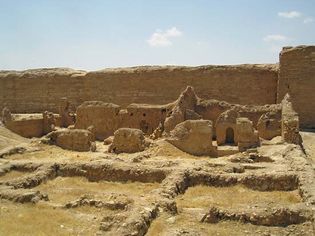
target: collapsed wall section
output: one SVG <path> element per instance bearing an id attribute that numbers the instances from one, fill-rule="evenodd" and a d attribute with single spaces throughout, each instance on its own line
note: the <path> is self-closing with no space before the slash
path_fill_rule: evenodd
<path id="1" fill-rule="evenodd" d="M 299 117 L 298 115 L 293 108 L 290 95 L 288 94 L 287 93 L 282 101 L 282 112 L 281 127 L 281 131 L 282 139 L 287 142 L 290 143 L 301 144 L 301 137 L 299 133 Z"/>
<path id="2" fill-rule="evenodd" d="M 66 69 L 44 69 L 21 71 L 0 71 L 0 110 L 6 106 L 14 113 L 25 113 L 42 112 L 46 110 L 57 112 L 58 102 L 61 97 L 67 97 L 75 108 L 85 101 L 102 101 L 117 104 L 123 108 L 132 103 L 161 104 L 166 104 L 177 99 L 178 95 L 188 86 L 193 86 L 200 97 L 207 99 L 216 99 L 239 104 L 255 104 L 259 105 L 276 103 L 277 77 L 277 65 L 239 65 L 237 66 L 215 66 L 181 67 L 170 66 L 160 67 L 142 67 L 110 69 L 93 72 L 89 72 Z"/>
<path id="3" fill-rule="evenodd" d="M 285 47 L 280 54 L 280 62 L 279 79 L 277 97 L 277 101 L 279 104 L 284 97 L 286 93 L 289 93 L 290 95 L 294 110 L 299 114 L 300 120 L 300 124 L 302 128 L 315 128 L 315 95 L 314 91 L 315 87 L 315 46 L 300 46 L 296 47 Z"/>
<path id="4" fill-rule="evenodd" d="M 101 140 L 113 135 L 116 130 L 120 128 L 128 128 L 141 129 L 146 134 L 151 134 L 160 124 L 164 122 L 167 113 L 169 109 L 167 104 L 165 106 L 138 104 L 131 104 L 125 109 L 121 109 L 121 107 L 115 104 L 98 101 L 87 101 L 78 106 L 75 126 L 76 129 L 89 129 L 93 130 L 96 139 Z"/>
<path id="5" fill-rule="evenodd" d="M 101 140 L 113 134 L 119 127 L 120 120 L 119 117 L 120 106 L 114 104 L 97 101 L 87 101 L 80 105 L 77 110 L 77 120 L 76 118 L 75 128 L 80 129 L 94 129 L 95 138 Z"/>
<path id="6" fill-rule="evenodd" d="M 257 127 L 259 119 L 262 115 L 267 113 L 272 112 L 281 117 L 281 104 L 272 104 L 260 106 L 258 105 L 246 105 L 232 104 L 222 101 L 212 99 L 210 100 L 200 99 L 196 106 L 196 112 L 204 119 L 213 121 L 215 125 L 215 123 L 219 117 L 222 113 L 232 109 L 238 112 L 241 117 L 246 117 L 253 122 L 254 127 Z"/>

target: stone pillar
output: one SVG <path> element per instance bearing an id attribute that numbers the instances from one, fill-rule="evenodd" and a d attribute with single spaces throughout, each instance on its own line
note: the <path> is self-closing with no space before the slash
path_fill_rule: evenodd
<path id="1" fill-rule="evenodd" d="M 64 97 L 60 99 L 59 108 L 59 114 L 61 118 L 61 122 L 60 126 L 63 127 L 68 127 L 69 125 L 73 125 L 75 121 L 75 117 L 73 112 L 70 109 L 70 103 L 67 98 Z"/>
<path id="2" fill-rule="evenodd" d="M 2 111 L 1 122 L 2 120 L 3 124 L 7 124 L 6 123 L 11 121 L 12 120 L 12 116 L 10 110 L 6 107 L 4 107 Z"/>
<path id="3" fill-rule="evenodd" d="M 46 111 L 44 112 L 43 113 L 43 134 L 48 134 L 50 132 L 55 130 L 56 122 L 56 120 L 53 113 L 51 112 Z"/>
<path id="4" fill-rule="evenodd" d="M 194 113 L 195 107 L 198 99 L 195 93 L 193 88 L 189 85 L 180 95 L 178 99 L 176 101 L 171 113 L 171 115 L 166 118 L 164 124 L 164 128 L 166 133 L 169 134 L 170 131 L 174 129 L 176 125 L 186 120 L 186 114 L 187 110 L 190 110 L 190 113 Z"/>
<path id="5" fill-rule="evenodd" d="M 288 94 L 287 93 L 282 101 L 282 107 L 281 128 L 281 133 L 283 141 L 290 143 L 299 144 L 301 144 L 302 140 L 300 135 L 299 132 L 299 118 L 298 114 L 294 111 L 290 95 Z"/>

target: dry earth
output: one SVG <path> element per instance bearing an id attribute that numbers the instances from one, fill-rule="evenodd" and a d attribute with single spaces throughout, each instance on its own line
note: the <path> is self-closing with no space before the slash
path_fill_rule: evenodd
<path id="1" fill-rule="evenodd" d="M 315 187 L 314 169 L 315 151 L 315 132 L 302 132 L 306 156 L 299 146 L 282 143 L 277 137 L 271 141 L 265 141 L 261 147 L 247 152 L 216 158 L 196 157 L 183 152 L 161 139 L 152 143 L 145 151 L 133 154 L 115 154 L 107 152 L 108 146 L 98 141 L 96 152 L 74 152 L 40 143 L 38 139 L 23 139 L 0 126 L 0 235 L 186 235 L 314 235 Z"/>
<path id="2" fill-rule="evenodd" d="M 309 157 L 314 165 L 315 161 L 315 130 L 307 130 L 309 131 L 300 132 L 303 139 L 303 145 L 305 149 L 306 153 Z"/>

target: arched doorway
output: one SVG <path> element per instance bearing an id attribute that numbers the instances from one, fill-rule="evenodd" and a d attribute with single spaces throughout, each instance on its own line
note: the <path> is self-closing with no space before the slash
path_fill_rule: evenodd
<path id="1" fill-rule="evenodd" d="M 233 129 L 229 127 L 229 128 L 226 129 L 226 136 L 225 143 L 228 144 L 234 144 L 234 131 Z"/>

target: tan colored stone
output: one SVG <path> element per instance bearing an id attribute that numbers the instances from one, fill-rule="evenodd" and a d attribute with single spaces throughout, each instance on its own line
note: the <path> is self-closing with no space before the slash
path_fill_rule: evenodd
<path id="1" fill-rule="evenodd" d="M 188 86 L 185 91 L 182 92 L 179 97 L 175 102 L 175 104 L 170 114 L 165 120 L 164 125 L 164 129 L 166 133 L 168 133 L 175 128 L 176 125 L 186 120 L 187 118 L 187 113 L 190 118 L 194 112 L 197 101 L 197 97 L 195 93 L 193 88 L 190 86 Z"/>
<path id="2" fill-rule="evenodd" d="M 280 54 L 279 80 L 278 84 L 277 95 L 277 102 L 280 103 L 285 96 L 285 94 L 289 93 L 291 97 L 293 107 L 295 111 L 299 114 L 300 118 L 301 127 L 306 128 L 315 128 L 315 108 L 315 95 L 314 91 L 315 85 L 315 48 L 314 44 L 309 46 L 284 47 Z"/>
<path id="3" fill-rule="evenodd" d="M 270 140 L 275 137 L 281 135 L 281 114 L 277 112 L 268 112 L 264 114 L 263 114 L 260 118 L 257 125 L 257 129 L 260 137 L 267 140 Z"/>
<path id="4" fill-rule="evenodd" d="M 97 140 L 103 140 L 108 137 L 113 135 L 116 130 L 120 128 L 133 128 L 142 130 L 146 134 L 152 134 L 159 124 L 164 122 L 168 109 L 168 105 L 159 105 L 137 104 L 130 104 L 126 109 L 122 109 L 117 105 L 110 103 L 106 103 L 99 101 L 87 101 L 80 105 L 77 110 L 77 120 L 75 126 L 77 128 L 87 129 L 92 126 Z"/>
<path id="5" fill-rule="evenodd" d="M 240 116 L 238 112 L 232 109 L 231 109 L 221 113 L 216 122 L 216 137 L 217 143 L 218 145 L 229 144 L 235 144 L 238 142 L 238 138 L 236 134 L 236 121 L 239 116 Z"/>
<path id="6" fill-rule="evenodd" d="M 238 142 L 238 146 L 240 151 L 244 151 L 250 148 L 253 148 L 259 146 L 259 138 L 257 130 L 256 131 L 253 127 L 253 123 L 247 118 L 242 118 L 237 118 L 236 127 L 237 138 Z"/>
<path id="7" fill-rule="evenodd" d="M 115 136 L 110 136 L 104 140 L 104 145 L 108 145 L 112 144 L 114 137 Z"/>
<path id="8" fill-rule="evenodd" d="M 119 127 L 119 119 L 118 115 L 120 108 L 119 106 L 114 104 L 97 101 L 88 101 L 80 105 L 77 109 L 77 117 L 75 125 L 75 128 L 80 129 L 87 129 L 91 126 L 94 126 L 95 134 L 95 138 L 99 140 L 103 140 L 108 137 L 112 135 Z"/>
<path id="9" fill-rule="evenodd" d="M 110 102 L 125 107 L 131 103 L 164 104 L 170 103 L 177 99 L 179 93 L 189 86 L 193 86 L 198 95 L 207 99 L 217 99 L 240 104 L 272 104 L 275 100 L 278 79 L 277 64 L 269 64 L 267 65 L 247 65 L 219 66 L 211 65 L 194 67 L 170 66 L 146 66 L 127 68 L 116 68 L 90 72 L 65 68 L 40 69 L 21 71 L 0 71 L 0 110 L 6 101 L 8 107 L 13 113 L 32 112 L 40 112 L 47 110 L 57 113 L 57 109 L 60 97 L 68 97 L 75 108 L 85 101 L 96 100 Z M 256 95 L 259 90 L 259 96 Z"/>
<path id="10" fill-rule="evenodd" d="M 121 128 L 116 131 L 115 130 L 113 141 L 109 148 L 109 152 L 120 153 L 132 153 L 139 152 L 144 150 L 148 144 L 147 144 L 144 136 L 142 131 L 138 129 L 125 128 Z"/>
<path id="11" fill-rule="evenodd" d="M 71 110 L 70 103 L 66 97 L 64 97 L 60 99 L 59 108 L 59 114 L 61 119 L 60 124 L 61 127 L 67 127 L 74 124 L 75 122 L 75 116 L 74 111 Z"/>
<path id="12" fill-rule="evenodd" d="M 12 120 L 12 116 L 10 110 L 6 107 L 5 106 L 2 110 L 2 113 L 1 120 L 4 124 L 11 121 Z"/>
<path id="13" fill-rule="evenodd" d="M 281 132 L 282 138 L 285 142 L 297 144 L 301 144 L 302 142 L 301 135 L 300 137 L 299 130 L 299 117 L 298 115 L 293 108 L 290 95 L 288 94 L 287 93 L 282 101 L 282 115 Z"/>
<path id="14" fill-rule="evenodd" d="M 55 130 L 56 125 L 57 123 L 56 118 L 53 113 L 46 111 L 44 112 L 43 113 L 43 134 L 47 134 Z"/>
<path id="15" fill-rule="evenodd" d="M 177 125 L 171 132 L 170 135 L 166 140 L 181 150 L 193 155 L 201 156 L 202 155 L 211 155 L 215 156 L 216 155 L 214 147 L 212 145 L 212 122 L 208 120 L 187 120 Z"/>
<path id="16" fill-rule="evenodd" d="M 59 130 L 49 133 L 46 137 L 50 139 L 50 143 L 58 146 L 64 149 L 66 149 L 76 151 L 95 151 L 96 147 L 94 142 L 94 138 L 92 133 L 87 130 L 79 129 L 59 129 Z"/>

